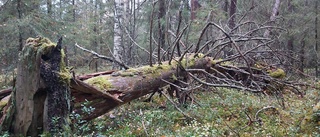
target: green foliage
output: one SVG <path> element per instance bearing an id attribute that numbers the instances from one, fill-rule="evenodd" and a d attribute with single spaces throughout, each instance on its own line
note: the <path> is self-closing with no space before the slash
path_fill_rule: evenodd
<path id="1" fill-rule="evenodd" d="M 98 135 L 119 136 L 238 136 L 288 136 L 311 135 L 320 135 L 319 125 L 307 125 L 308 128 L 304 128 L 302 122 L 312 111 L 314 103 L 318 97 L 311 97 L 315 94 L 319 94 L 318 90 L 307 90 L 305 99 L 288 93 L 284 95 L 286 109 L 283 109 L 276 98 L 251 94 L 223 88 L 219 88 L 212 91 L 197 91 L 195 97 L 200 105 L 192 104 L 184 108 L 180 106 L 183 111 L 194 118 L 193 120 L 186 119 L 180 112 L 175 109 L 171 102 L 167 100 L 163 97 L 155 96 L 152 103 L 141 102 L 141 100 L 134 101 L 130 104 L 125 105 L 109 113 L 115 116 L 113 118 L 105 117 L 98 118 L 92 121 L 93 125 L 88 124 L 87 127 L 80 128 L 90 132 L 82 132 L 82 135 L 90 135 L 94 134 Z M 258 111 L 267 106 L 272 106 L 277 109 L 266 109 L 258 113 Z"/>

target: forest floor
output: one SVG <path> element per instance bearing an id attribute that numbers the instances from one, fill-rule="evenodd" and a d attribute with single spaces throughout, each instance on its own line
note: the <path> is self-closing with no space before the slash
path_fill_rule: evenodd
<path id="1" fill-rule="evenodd" d="M 111 136 L 179 136 L 267 136 L 320 136 L 320 126 L 314 125 L 306 126 L 305 121 L 312 111 L 313 107 L 319 102 L 319 90 L 307 89 L 305 97 L 300 97 L 289 92 L 284 94 L 285 109 L 280 105 L 282 101 L 275 97 L 263 95 L 257 95 L 224 88 L 220 88 L 209 91 L 199 91 L 195 93 L 196 103 L 190 103 L 184 106 L 180 106 L 183 112 L 187 113 L 192 119 L 185 118 L 182 113 L 177 110 L 172 103 L 163 96 L 155 95 L 152 102 L 143 102 L 144 99 L 139 99 L 124 105 L 105 115 L 91 122 L 88 126 L 94 128 L 94 130 L 88 130 L 91 134 L 95 134 Z"/>
<path id="2" fill-rule="evenodd" d="M 157 136 L 165 137 L 172 136 L 267 136 L 320 136 L 320 123 L 311 124 L 307 124 L 314 107 L 319 101 L 320 90 L 312 89 L 304 89 L 305 96 L 301 97 L 290 92 L 284 90 L 283 96 L 285 109 L 281 104 L 281 99 L 274 96 L 270 96 L 259 94 L 254 94 L 246 92 L 224 88 L 207 88 L 209 91 L 202 90 L 194 91 L 195 102 L 189 102 L 183 106 L 177 105 L 181 110 L 193 119 L 188 119 L 179 111 L 175 107 L 165 96 L 157 93 L 153 97 L 151 102 L 143 102 L 149 97 L 146 96 L 121 106 L 106 114 L 89 122 L 79 120 L 79 115 L 70 118 L 73 120 L 77 119 L 79 124 L 73 124 L 73 131 L 68 131 L 77 136 Z M 93 108 L 84 104 L 83 106 L 89 113 Z M 5 88 L 4 81 L 0 82 L 2 88 Z"/>

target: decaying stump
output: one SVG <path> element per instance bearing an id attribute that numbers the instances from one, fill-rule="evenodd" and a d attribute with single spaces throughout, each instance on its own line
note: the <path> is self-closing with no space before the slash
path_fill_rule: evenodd
<path id="1" fill-rule="evenodd" d="M 48 39 L 39 37 L 40 38 L 29 38 L 20 54 L 19 59 L 17 76 L 11 99 L 5 109 L 5 113 L 1 119 L 1 130 L 8 130 L 16 134 L 19 134 L 25 136 L 38 136 L 43 130 L 49 132 L 54 133 L 53 129 L 58 130 L 65 126 L 67 122 L 66 120 L 70 111 L 69 80 L 70 80 L 69 73 L 65 68 L 64 62 L 64 54 L 61 48 L 62 39 L 60 38 L 57 45 L 53 43 Z M 58 120 L 54 120 L 55 117 Z"/>

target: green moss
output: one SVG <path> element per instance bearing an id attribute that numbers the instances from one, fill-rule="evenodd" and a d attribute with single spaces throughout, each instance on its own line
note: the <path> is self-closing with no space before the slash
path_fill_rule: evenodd
<path id="1" fill-rule="evenodd" d="M 170 77 L 174 80 L 178 80 L 179 79 L 175 76 L 177 75 L 172 74 L 172 77 Z"/>
<path id="2" fill-rule="evenodd" d="M 182 67 L 187 68 L 191 66 L 194 66 L 197 60 L 205 57 L 204 54 L 199 53 L 197 54 L 192 53 L 188 54 L 182 59 L 180 63 L 182 66 Z"/>
<path id="3" fill-rule="evenodd" d="M 0 110 L 1 112 L 4 106 L 5 108 L 6 104 L 7 106 L 8 100 L 2 101 L 1 99 L 0 104 Z"/>
<path id="4" fill-rule="evenodd" d="M 286 74 L 283 69 L 278 68 L 277 70 L 273 71 L 269 70 L 268 72 L 271 77 L 276 78 L 280 78 L 280 79 L 285 77 L 286 75 Z"/>
<path id="5" fill-rule="evenodd" d="M 160 75 L 162 71 L 160 70 L 168 70 L 173 68 L 173 65 L 169 65 L 166 63 L 161 65 L 155 66 L 145 66 L 137 68 L 130 68 L 130 69 L 118 72 L 119 76 L 126 77 L 133 77 L 139 75 L 146 75 L 150 74 L 155 76 L 159 76 Z"/>
<path id="6" fill-rule="evenodd" d="M 62 81 L 68 83 L 66 84 L 70 84 L 71 76 L 72 78 L 70 71 L 67 67 L 64 61 L 65 59 L 65 53 L 63 49 L 61 49 L 61 54 L 60 69 L 60 73 L 59 71 L 60 78 Z"/>
<path id="7" fill-rule="evenodd" d="M 26 55 L 32 54 L 32 51 L 36 51 L 37 56 L 46 55 L 44 54 L 49 54 L 52 50 L 52 49 L 56 47 L 56 44 L 50 41 L 48 38 L 39 37 L 37 38 L 28 38 L 26 42 L 26 46 L 29 46 L 27 50 L 27 54 Z M 69 84 L 70 83 L 71 75 L 64 61 L 66 56 L 64 51 L 65 50 L 61 49 L 61 54 L 60 69 L 59 73 L 61 81 Z M 37 49 L 34 49 L 35 48 Z"/>
<path id="8" fill-rule="evenodd" d="M 99 77 L 92 78 L 85 81 L 87 83 L 95 87 L 96 87 L 101 90 L 109 90 L 114 87 L 112 85 L 105 77 L 101 76 L 97 76 Z"/>

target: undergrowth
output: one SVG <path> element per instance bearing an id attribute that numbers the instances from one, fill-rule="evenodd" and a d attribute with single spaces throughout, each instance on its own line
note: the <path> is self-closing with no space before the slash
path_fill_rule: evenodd
<path id="1" fill-rule="evenodd" d="M 284 94 L 285 106 L 279 105 L 279 99 L 271 96 L 259 95 L 227 89 L 215 89 L 212 91 L 197 91 L 195 94 L 196 101 L 185 106 L 179 106 L 183 111 L 192 117 L 192 119 L 185 118 L 165 97 L 155 96 L 152 102 L 144 102 L 141 100 L 136 100 L 128 104 L 124 105 L 105 115 L 98 118 L 93 121 L 94 127 L 99 127 L 99 130 L 91 130 L 91 134 L 111 136 L 302 136 L 307 135 L 316 136 L 320 136 L 320 126 L 312 125 L 312 127 L 302 128 L 302 123 L 308 113 L 312 112 L 312 108 L 319 100 L 319 91 L 315 90 L 307 90 L 306 94 L 303 98 L 289 93 Z"/>
<path id="2" fill-rule="evenodd" d="M 89 122 L 81 120 L 80 115 L 72 113 L 71 120 L 76 121 L 71 130 L 66 130 L 67 135 L 84 136 L 113 136 L 117 137 L 128 136 L 221 136 L 312 136 L 320 136 L 320 123 L 316 123 L 307 120 L 311 115 L 314 107 L 319 101 L 319 90 L 311 89 L 305 90 L 305 96 L 301 97 L 290 92 L 284 92 L 284 106 L 280 105 L 281 100 L 273 96 L 269 96 L 260 94 L 254 94 L 246 92 L 224 88 L 216 88 L 209 91 L 195 91 L 195 102 L 189 102 L 185 105 L 179 107 L 182 111 L 192 117 L 192 119 L 187 118 L 175 108 L 173 104 L 163 96 L 155 95 L 150 102 L 142 102 L 146 98 L 141 98 L 119 107 L 107 114 Z M 94 108 L 83 105 L 84 109 L 89 109 L 85 112 L 91 112 Z M 3 133 L 4 137 L 9 133 Z"/>

